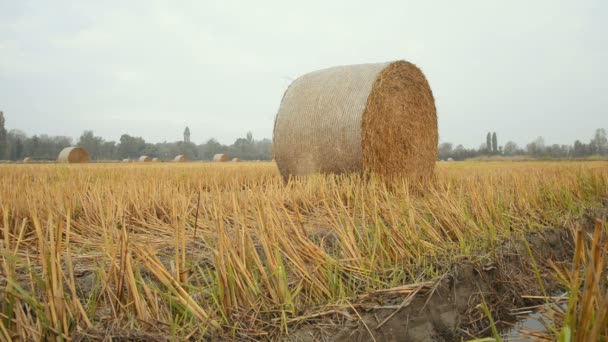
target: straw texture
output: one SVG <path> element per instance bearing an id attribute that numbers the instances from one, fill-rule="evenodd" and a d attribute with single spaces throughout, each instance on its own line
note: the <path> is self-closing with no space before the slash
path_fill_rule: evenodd
<path id="1" fill-rule="evenodd" d="M 295 80 L 285 93 L 275 120 L 273 135 L 273 154 L 283 178 L 306 175 L 313 173 L 339 173 L 348 172 L 371 173 L 389 177 L 395 176 L 426 177 L 432 174 L 437 156 L 437 118 L 432 92 L 422 72 L 413 64 L 403 61 L 389 63 L 367 64 L 335 67 L 309 73 Z"/>
<path id="2" fill-rule="evenodd" d="M 80 147 L 67 147 L 62 150 L 58 156 L 57 161 L 63 163 L 88 163 L 89 160 L 89 156 L 86 150 Z"/>
<path id="3" fill-rule="evenodd" d="M 215 154 L 213 158 L 213 161 L 216 162 L 226 162 L 230 160 L 228 155 L 224 154 Z"/>
<path id="4" fill-rule="evenodd" d="M 174 162 L 187 162 L 190 160 L 184 155 L 179 155 L 174 158 Z"/>

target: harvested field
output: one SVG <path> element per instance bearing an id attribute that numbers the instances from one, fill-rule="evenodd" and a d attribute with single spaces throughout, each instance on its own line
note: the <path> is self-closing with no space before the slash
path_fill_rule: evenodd
<path id="1" fill-rule="evenodd" d="M 543 296 L 566 290 L 554 277 L 554 265 L 567 267 L 574 253 L 574 239 L 591 239 L 597 218 L 605 219 L 608 207 L 608 162 L 487 162 L 437 163 L 435 184 L 420 186 L 402 183 L 388 188 L 384 183 L 353 176 L 314 176 L 285 183 L 274 163 L 226 163 L 98 164 L 76 165 L 54 164 L 0 165 L 0 306 L 0 339 L 40 340 L 67 337 L 78 339 L 184 340 L 206 338 L 309 341 L 313 340 L 384 341 L 406 337 L 410 340 L 460 340 L 493 335 L 489 317 L 501 328 L 513 320 L 513 310 L 543 302 Z"/>

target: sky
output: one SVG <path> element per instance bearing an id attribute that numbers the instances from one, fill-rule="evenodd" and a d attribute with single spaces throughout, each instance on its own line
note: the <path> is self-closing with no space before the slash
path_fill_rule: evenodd
<path id="1" fill-rule="evenodd" d="M 456 1 L 315 1 L 208 1 L 56 1 L 0 0 L 0 111 L 4 111 L 7 129 L 21 129 L 29 135 L 44 134 L 78 137 L 85 129 L 112 141 L 125 133 L 154 142 L 181 140 L 185 126 L 190 126 L 192 142 L 201 143 L 213 137 L 226 145 L 250 131 L 256 139 L 271 138 L 273 123 L 283 93 L 292 80 L 307 72 L 338 65 L 407 60 L 419 66 L 428 78 L 435 97 L 438 113 L 440 141 L 477 147 L 485 141 L 486 131 L 496 131 L 501 145 L 509 139 L 523 145 L 542 135 L 548 143 L 571 144 L 576 139 L 589 140 L 596 128 L 608 128 L 608 0 L 561 1 L 557 0 L 511 1 L 468 0 Z"/>

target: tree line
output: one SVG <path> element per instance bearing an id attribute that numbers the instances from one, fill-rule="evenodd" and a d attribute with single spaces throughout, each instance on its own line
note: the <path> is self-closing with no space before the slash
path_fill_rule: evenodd
<path id="1" fill-rule="evenodd" d="M 90 130 L 84 131 L 75 143 L 71 137 L 42 135 L 28 136 L 25 132 L 15 129 L 6 131 L 4 114 L 0 111 L 0 160 L 20 160 L 26 157 L 42 160 L 54 160 L 63 148 L 76 145 L 85 148 L 93 160 L 111 160 L 136 159 L 143 155 L 168 161 L 181 154 L 186 156 L 191 160 L 211 160 L 216 153 L 227 153 L 230 157 L 245 160 L 271 160 L 271 139 L 255 140 L 250 132 L 230 145 L 223 145 L 213 138 L 201 144 L 196 144 L 190 141 L 191 130 L 186 126 L 183 140 L 174 142 L 150 143 L 139 137 L 123 134 L 118 141 L 107 141 Z M 529 156 L 535 158 L 584 158 L 592 156 L 608 156 L 608 142 L 606 130 L 599 127 L 588 142 L 577 140 L 571 145 L 547 144 L 542 136 L 521 147 L 511 140 L 500 146 L 496 132 L 488 132 L 485 141 L 477 148 L 466 148 L 460 144 L 455 146 L 450 141 L 438 145 L 439 159 L 444 160 L 450 159 L 461 160 L 485 156 Z"/>
<path id="2" fill-rule="evenodd" d="M 488 132 L 486 136 L 486 141 L 480 145 L 477 149 L 473 148 L 469 149 L 460 144 L 456 146 L 452 143 L 448 142 L 440 143 L 438 152 L 440 160 L 462 160 L 486 156 L 528 156 L 541 159 L 546 158 L 558 159 L 577 158 L 585 158 L 593 156 L 608 156 L 608 141 L 606 129 L 600 128 L 595 131 L 588 143 L 577 140 L 571 145 L 557 144 L 546 144 L 544 137 L 539 137 L 522 147 L 518 146 L 515 142 L 509 141 L 502 145 L 498 145 L 498 138 L 496 132 Z"/>
<path id="3" fill-rule="evenodd" d="M 183 141 L 155 143 L 146 142 L 143 138 L 124 134 L 120 137 L 119 141 L 107 141 L 90 130 L 84 131 L 76 142 L 71 137 L 63 136 L 35 135 L 29 136 L 23 131 L 16 129 L 6 130 L 4 115 L 0 111 L 0 160 L 21 160 L 26 157 L 30 157 L 36 160 L 55 160 L 62 149 L 71 146 L 79 146 L 87 150 L 92 160 L 111 160 L 136 159 L 143 155 L 164 160 L 171 160 L 178 155 L 185 155 L 191 160 L 211 160 L 216 153 L 226 153 L 232 158 L 239 158 L 243 160 L 271 160 L 271 141 L 267 139 L 255 140 L 251 132 L 247 133 L 245 137 L 239 138 L 231 145 L 225 145 L 212 138 L 201 144 L 196 144 L 190 141 L 190 129 L 186 127 Z"/>

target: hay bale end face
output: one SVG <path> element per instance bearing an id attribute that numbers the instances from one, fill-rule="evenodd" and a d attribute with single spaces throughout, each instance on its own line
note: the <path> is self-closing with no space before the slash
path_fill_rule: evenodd
<path id="1" fill-rule="evenodd" d="M 230 160 L 228 155 L 224 154 L 215 154 L 213 158 L 213 161 L 216 162 L 226 162 Z"/>
<path id="2" fill-rule="evenodd" d="M 138 160 L 140 162 L 152 162 L 152 158 L 147 156 L 140 156 Z"/>
<path id="3" fill-rule="evenodd" d="M 90 158 L 86 150 L 80 147 L 65 147 L 60 153 L 58 157 L 57 161 L 63 163 L 88 163 Z"/>
<path id="4" fill-rule="evenodd" d="M 179 155 L 174 158 L 174 162 L 187 162 L 190 160 L 184 155 Z"/>
<path id="5" fill-rule="evenodd" d="M 290 176 L 300 176 L 316 173 L 371 173 L 386 177 L 405 176 L 409 178 L 427 178 L 433 174 L 437 153 L 438 137 L 436 109 L 432 92 L 424 75 L 414 64 L 403 61 L 385 63 L 341 66 L 313 72 L 300 77 L 291 84 L 285 93 L 276 116 L 273 134 L 273 154 L 281 174 L 286 179 Z"/>

